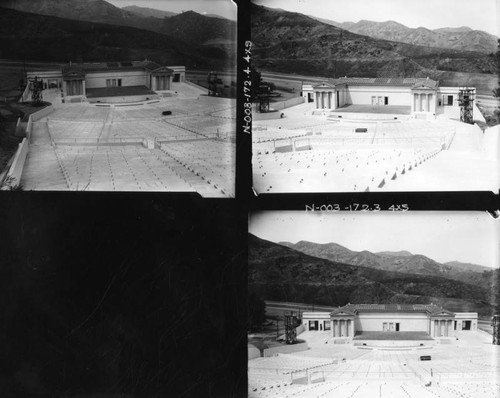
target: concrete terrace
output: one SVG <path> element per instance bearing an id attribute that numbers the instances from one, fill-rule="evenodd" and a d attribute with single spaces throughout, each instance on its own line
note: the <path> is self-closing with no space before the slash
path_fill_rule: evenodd
<path id="1" fill-rule="evenodd" d="M 376 119 L 381 115 L 360 113 L 360 117 L 335 118 L 328 111 L 315 115 L 314 104 L 303 104 L 284 110 L 285 118 L 254 121 L 252 134 L 253 172 L 254 190 L 258 193 L 394 191 L 497 191 L 500 186 L 497 158 L 500 138 L 493 128 L 483 133 L 477 125 L 464 124 L 456 120 L 456 109 L 450 107 L 434 120 L 403 119 L 399 120 Z M 363 132 L 355 132 L 360 128 L 367 129 Z"/>
<path id="2" fill-rule="evenodd" d="M 26 190 L 170 191 L 197 192 L 206 197 L 234 197 L 235 170 L 235 100 L 206 97 L 203 91 L 185 83 L 173 83 L 176 90 L 158 100 L 147 103 L 99 105 L 85 103 L 71 104 L 59 103 L 49 115 L 33 123 L 30 145 L 21 180 L 22 187 Z M 161 116 L 166 109 L 173 113 L 168 116 Z"/>
<path id="3" fill-rule="evenodd" d="M 304 332 L 298 337 L 308 343 L 308 350 L 266 358 L 256 358 L 248 361 L 248 396 L 258 398 L 264 397 L 277 398 L 288 396 L 305 397 L 368 398 L 372 397 L 391 398 L 484 398 L 499 398 L 500 380 L 498 380 L 500 347 L 491 344 L 491 336 L 481 331 L 457 332 L 456 339 L 451 340 L 446 344 L 437 344 L 411 348 L 401 347 L 358 347 L 351 344 L 333 344 L 328 332 Z M 421 355 L 431 356 L 431 361 L 419 361 Z"/>

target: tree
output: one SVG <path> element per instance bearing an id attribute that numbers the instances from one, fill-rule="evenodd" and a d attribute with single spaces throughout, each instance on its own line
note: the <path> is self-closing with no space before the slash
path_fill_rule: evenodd
<path id="1" fill-rule="evenodd" d="M 250 68 L 250 79 L 251 83 L 250 92 L 252 102 L 257 102 L 259 92 L 259 88 L 262 84 L 262 78 L 261 73 L 256 70 L 252 65 Z"/>
<path id="2" fill-rule="evenodd" d="M 265 302 L 258 296 L 253 292 L 248 295 L 248 326 L 249 330 L 260 329 L 265 320 Z"/>

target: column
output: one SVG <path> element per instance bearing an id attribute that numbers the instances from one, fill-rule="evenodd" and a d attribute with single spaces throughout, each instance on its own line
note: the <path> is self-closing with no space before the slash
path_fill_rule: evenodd
<path id="1" fill-rule="evenodd" d="M 350 320 L 346 320 L 346 337 L 349 337 L 350 335 Z"/>
<path id="2" fill-rule="evenodd" d="M 336 333 L 336 337 L 340 337 L 340 320 L 337 320 L 337 326 Z"/>
<path id="3" fill-rule="evenodd" d="M 422 110 L 422 96 L 420 94 L 416 94 L 418 95 L 418 111 L 421 112 Z"/>
<path id="4" fill-rule="evenodd" d="M 332 107 L 332 94 L 333 94 L 330 90 L 328 93 L 328 108 L 331 109 Z"/>
<path id="5" fill-rule="evenodd" d="M 337 95 L 336 91 L 334 91 L 332 92 L 333 102 L 333 109 L 337 109 L 338 105 L 337 102 Z"/>
<path id="6" fill-rule="evenodd" d="M 85 80 L 82 80 L 82 83 L 83 93 L 82 93 L 85 97 L 86 93 L 86 85 Z"/>
<path id="7" fill-rule="evenodd" d="M 319 93 L 317 92 L 314 93 L 315 97 L 315 101 L 316 109 L 320 108 L 319 107 Z"/>

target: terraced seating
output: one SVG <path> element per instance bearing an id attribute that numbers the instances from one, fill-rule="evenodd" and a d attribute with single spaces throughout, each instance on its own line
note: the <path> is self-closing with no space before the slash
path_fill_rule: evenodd
<path id="1" fill-rule="evenodd" d="M 182 191 L 193 191 L 192 187 L 180 177 L 162 161 L 161 152 L 144 148 L 140 146 L 72 146 L 58 145 L 55 150 L 63 173 L 66 178 L 70 190 L 107 190 Z"/>
<path id="2" fill-rule="evenodd" d="M 257 152 L 253 158 L 254 189 L 258 192 L 333 191 L 352 191 L 381 190 L 390 182 L 402 178 L 424 162 L 439 154 L 440 149 L 427 151 L 419 149 L 403 150 L 405 149 L 381 150 L 363 150 L 309 151 L 282 153 Z"/>
<path id="3" fill-rule="evenodd" d="M 97 107 L 87 104 L 75 104 L 56 109 L 48 116 L 49 120 L 83 121 L 102 121 L 106 120 L 110 112 L 110 108 L 105 108 Z"/>
<path id="4" fill-rule="evenodd" d="M 208 140 L 202 140 L 200 141 L 170 142 L 171 143 L 161 144 L 160 149 L 178 164 L 176 170 L 189 180 L 191 185 L 197 190 L 201 190 L 207 194 L 216 193 L 234 197 L 235 183 L 235 164 L 234 160 L 235 152 L 235 148 L 234 144 L 225 142 Z"/>

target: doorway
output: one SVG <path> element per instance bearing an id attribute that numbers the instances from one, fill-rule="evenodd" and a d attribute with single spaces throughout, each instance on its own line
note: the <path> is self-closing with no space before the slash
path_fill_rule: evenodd
<path id="1" fill-rule="evenodd" d="M 470 320 L 466 320 L 462 322 L 462 330 L 471 330 L 471 322 Z"/>
<path id="2" fill-rule="evenodd" d="M 389 99 L 386 95 L 386 97 L 384 97 L 384 105 L 388 105 L 389 103 Z"/>
<path id="3" fill-rule="evenodd" d="M 395 324 L 396 332 L 398 332 L 400 331 L 400 323 L 397 323 Z"/>
<path id="4" fill-rule="evenodd" d="M 447 105 L 452 106 L 453 104 L 453 97 L 452 95 L 448 95 L 447 98 Z"/>
<path id="5" fill-rule="evenodd" d="M 318 321 L 309 321 L 309 330 L 318 330 Z"/>

